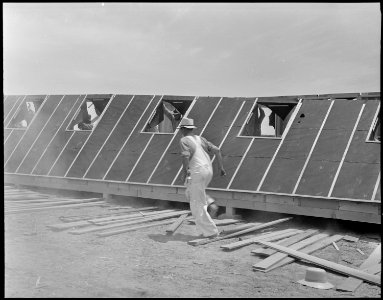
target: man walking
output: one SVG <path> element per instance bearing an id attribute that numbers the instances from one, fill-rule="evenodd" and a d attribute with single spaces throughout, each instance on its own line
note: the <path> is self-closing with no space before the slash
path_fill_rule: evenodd
<path id="1" fill-rule="evenodd" d="M 182 178 L 186 186 L 186 196 L 190 203 L 190 207 L 192 214 L 195 218 L 197 229 L 205 237 L 215 237 L 220 234 L 214 222 L 208 212 L 208 206 L 217 208 L 212 198 L 207 195 L 205 190 L 212 179 L 213 173 L 212 163 L 208 153 L 216 154 L 220 170 L 220 175 L 225 176 L 226 172 L 223 166 L 222 157 L 220 149 L 204 138 L 193 134 L 194 124 L 194 120 L 189 118 L 183 118 L 178 126 L 183 136 L 180 141 L 181 153 L 183 160 L 183 171 Z"/>

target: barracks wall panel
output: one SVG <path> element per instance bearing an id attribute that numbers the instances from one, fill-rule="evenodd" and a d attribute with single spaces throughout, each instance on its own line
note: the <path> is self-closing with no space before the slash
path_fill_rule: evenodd
<path id="1" fill-rule="evenodd" d="M 69 112 L 68 112 L 66 117 L 62 123 L 55 136 L 51 140 L 44 153 L 42 153 L 38 163 L 37 163 L 32 172 L 32 174 L 39 175 L 47 175 L 49 170 L 53 165 L 55 161 L 58 157 L 66 144 L 74 133 L 74 131 L 67 131 L 65 130 L 69 124 L 74 115 L 84 99 L 85 95 L 81 95 L 77 97 L 76 101 Z"/>
<path id="2" fill-rule="evenodd" d="M 4 129 L 3 132 L 3 138 L 4 144 L 5 142 L 10 135 L 12 131 L 12 129 Z"/>
<path id="3" fill-rule="evenodd" d="M 161 96 L 155 96 L 148 106 L 147 109 L 136 127 L 133 133 L 122 148 L 120 153 L 105 176 L 105 180 L 124 181 L 126 180 L 137 160 L 144 149 L 152 134 L 146 133 L 139 133 L 144 127 L 153 111 L 156 107 L 161 99 Z"/>
<path id="4" fill-rule="evenodd" d="M 354 126 L 363 103 L 361 101 L 339 100 L 335 100 L 331 110 L 321 132 L 306 168 L 296 191 L 297 194 L 320 196 L 327 196 L 341 160 L 352 132 Z"/>
<path id="5" fill-rule="evenodd" d="M 102 179 L 111 164 L 126 140 L 136 125 L 148 104 L 153 97 L 154 96 L 148 95 L 143 96 L 135 96 L 127 109 L 123 115 L 120 121 L 116 126 L 112 134 L 106 142 L 95 160 L 91 166 L 88 172 L 85 176 L 87 178 L 98 179 Z"/>
<path id="6" fill-rule="evenodd" d="M 292 122 L 297 124 L 296 128 L 291 128 L 286 134 L 285 138 L 270 168 L 260 189 L 262 191 L 286 193 L 292 193 L 312 146 L 321 124 L 326 114 L 327 110 L 325 109 L 318 110 L 316 114 L 313 113 L 314 107 L 311 100 L 306 103 L 305 100 L 297 113 L 296 118 Z M 305 128 L 297 128 L 298 124 L 304 126 L 310 122 L 312 126 Z M 301 115 L 304 115 L 304 122 L 302 119 Z"/>
<path id="7" fill-rule="evenodd" d="M 363 101 L 339 100 L 335 100 L 334 104 L 329 115 L 327 120 L 323 128 L 324 130 L 333 129 L 343 129 L 352 131 L 357 119 L 359 113 L 363 104 Z"/>
<path id="8" fill-rule="evenodd" d="M 376 113 L 379 106 L 380 101 L 374 100 L 367 100 L 369 101 L 364 101 L 365 105 L 364 111 L 363 112 L 356 130 L 369 130 L 374 120 L 374 117 Z"/>
<path id="9" fill-rule="evenodd" d="M 223 98 L 218 106 L 209 122 L 206 126 L 203 134 L 201 135 L 218 147 L 220 145 L 229 129 L 231 124 L 240 108 L 243 101 L 238 98 Z M 181 178 L 181 172 L 175 182 L 175 185 L 183 185 Z"/>
<path id="10" fill-rule="evenodd" d="M 380 169 L 380 164 L 354 163 L 344 162 L 343 164 L 332 193 L 331 196 L 335 197 L 346 198 L 364 199 L 369 200 L 371 199 L 378 176 Z"/>
<path id="11" fill-rule="evenodd" d="M 138 182 L 145 183 L 149 178 L 154 169 L 165 150 L 168 145 L 173 137 L 173 134 L 152 134 L 154 135 L 148 143 L 148 145 L 145 151 L 140 159 L 131 176 L 128 181 L 131 182 Z"/>
<path id="12" fill-rule="evenodd" d="M 4 144 L 4 163 L 5 163 L 15 148 L 19 141 L 22 137 L 24 135 L 25 129 L 7 129 L 11 131 Z"/>
<path id="13" fill-rule="evenodd" d="M 329 191 L 339 165 L 339 161 L 326 161 L 310 160 L 308 163 L 300 182 L 296 191 L 296 194 L 305 195 L 320 196 L 327 197 Z"/>
<path id="14" fill-rule="evenodd" d="M 12 104 L 7 114 L 4 114 L 4 120 L 3 122 L 4 126 L 8 124 L 10 120 L 18 108 L 19 106 L 23 101 L 25 97 L 26 96 L 17 96 L 19 97 L 12 98 Z M 10 95 L 9 97 L 11 97 Z"/>
<path id="15" fill-rule="evenodd" d="M 180 131 L 172 142 L 168 150 L 151 178 L 150 183 L 162 184 L 166 184 L 171 185 L 180 168 L 182 167 L 182 157 L 180 154 L 180 148 L 179 143 L 182 136 Z M 199 97 L 196 101 L 192 109 L 189 114 L 190 118 L 194 119 L 194 123 L 197 127 L 194 131 L 194 135 L 199 135 L 202 131 L 207 121 L 217 105 L 220 98 L 216 97 L 208 98 L 210 97 Z M 178 184 L 182 184 L 181 182 Z"/>
<path id="16" fill-rule="evenodd" d="M 33 169 L 38 160 L 48 145 L 48 144 L 59 128 L 75 102 L 79 96 L 77 95 L 68 95 L 63 97 L 57 108 L 54 112 L 46 125 L 42 130 L 39 135 L 35 140 L 29 151 L 18 168 L 17 172 L 20 173 L 29 174 Z"/>
<path id="17" fill-rule="evenodd" d="M 256 190 L 278 146 L 281 141 L 280 139 L 253 138 L 253 142 L 236 175 L 229 189 L 250 190 Z"/>
<path id="18" fill-rule="evenodd" d="M 243 100 L 244 104 L 239 112 L 238 116 L 236 120 L 233 119 L 233 125 L 228 134 L 225 140 L 222 145 L 221 149 L 224 167 L 226 171 L 227 175 L 221 177 L 216 157 L 213 166 L 213 177 L 211 182 L 209 186 L 217 188 L 227 188 L 230 181 L 249 145 L 252 139 L 250 138 L 241 138 L 236 136 L 240 134 L 241 127 L 245 122 L 248 115 L 249 115 L 250 111 L 254 104 L 255 98 L 251 100 L 243 98 L 237 100 L 239 101 Z"/>
<path id="19" fill-rule="evenodd" d="M 32 121 L 25 131 L 25 135 L 21 138 L 20 142 L 16 147 L 14 153 L 10 156 L 8 161 L 5 165 L 5 170 L 11 173 L 15 172 L 20 163 L 22 159 L 33 143 L 37 136 L 43 128 L 46 123 L 56 107 L 61 100 L 64 95 L 55 95 L 53 96 L 49 96 L 43 104 L 41 108 L 32 120 Z"/>
<path id="20" fill-rule="evenodd" d="M 23 97 L 20 96 L 8 96 L 4 99 L 3 106 L 3 120 L 4 122 L 6 118 L 12 109 L 18 102 L 19 99 Z"/>
<path id="21" fill-rule="evenodd" d="M 73 164 L 70 168 L 66 176 L 69 177 L 83 177 L 90 164 L 101 147 L 104 143 L 116 123 L 126 107 L 133 96 L 131 95 L 116 95 L 115 97 L 109 100 L 108 107 L 106 107 L 100 120 L 96 127 L 92 131 L 84 146 L 81 150 L 78 156 L 75 160 Z"/>
<path id="22" fill-rule="evenodd" d="M 380 202 L 381 198 L 381 183 L 380 181 L 378 187 L 374 200 L 379 200 Z"/>
<path id="23" fill-rule="evenodd" d="M 54 165 L 52 169 L 48 175 L 55 176 L 59 176 L 64 177 L 69 167 L 73 161 L 88 137 L 91 132 L 89 131 L 73 131 L 71 136 L 68 142 L 63 151 Z"/>

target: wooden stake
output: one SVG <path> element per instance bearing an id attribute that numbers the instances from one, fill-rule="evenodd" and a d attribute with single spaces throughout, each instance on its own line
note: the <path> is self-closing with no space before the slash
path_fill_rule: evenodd
<path id="1" fill-rule="evenodd" d="M 335 242 L 332 242 L 333 245 L 336 250 L 339 251 L 339 249 Z"/>
<path id="2" fill-rule="evenodd" d="M 185 220 L 189 214 L 190 213 L 186 213 L 186 214 L 181 215 L 173 224 L 166 229 L 166 233 L 169 234 L 173 234 L 181 225 Z"/>

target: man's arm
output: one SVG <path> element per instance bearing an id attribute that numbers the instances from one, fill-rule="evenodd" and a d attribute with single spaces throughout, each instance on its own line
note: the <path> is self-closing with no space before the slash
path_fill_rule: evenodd
<path id="1" fill-rule="evenodd" d="M 220 170 L 220 174 L 221 176 L 225 176 L 226 174 L 226 172 L 223 165 L 223 161 L 221 152 L 219 148 L 213 144 L 202 137 L 201 139 L 202 141 L 202 145 L 205 150 L 206 151 L 213 154 L 217 157 L 218 163 Z"/>

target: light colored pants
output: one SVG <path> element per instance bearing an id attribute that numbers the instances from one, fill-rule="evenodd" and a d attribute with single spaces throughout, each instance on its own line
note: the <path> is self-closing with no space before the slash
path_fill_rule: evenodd
<path id="1" fill-rule="evenodd" d="M 187 180 L 186 185 L 186 190 L 185 194 L 190 203 L 190 208 L 193 216 L 194 216 L 197 229 L 203 236 L 207 237 L 218 233 L 218 230 L 214 222 L 207 211 L 207 208 L 214 200 L 206 194 L 205 190 L 212 179 L 213 173 L 212 169 L 207 166 L 201 166 L 196 169 L 191 171 L 191 179 Z"/>

